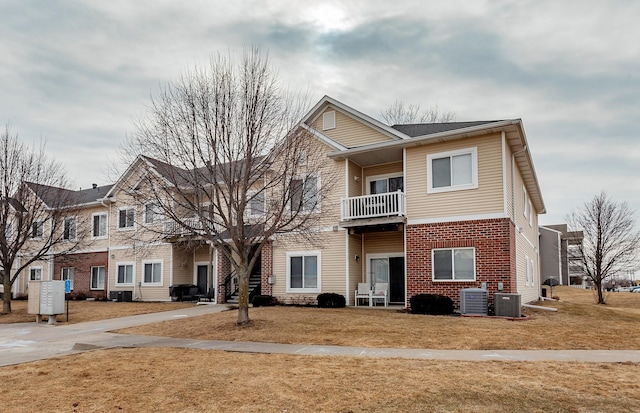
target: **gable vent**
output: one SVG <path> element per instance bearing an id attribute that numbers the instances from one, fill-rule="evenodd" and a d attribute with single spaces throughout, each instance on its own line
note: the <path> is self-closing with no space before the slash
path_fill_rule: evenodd
<path id="1" fill-rule="evenodd" d="M 334 111 L 328 111 L 323 114 L 323 130 L 325 130 L 332 129 L 336 127 L 336 112 Z"/>

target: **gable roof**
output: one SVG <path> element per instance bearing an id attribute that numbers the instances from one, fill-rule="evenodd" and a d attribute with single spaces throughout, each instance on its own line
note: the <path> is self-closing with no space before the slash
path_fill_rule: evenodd
<path id="1" fill-rule="evenodd" d="M 107 194 L 113 185 L 106 185 L 88 189 L 80 190 L 72 190 L 30 182 L 25 183 L 41 201 L 49 208 L 56 208 L 74 206 L 78 206 L 96 203 Z"/>
<path id="2" fill-rule="evenodd" d="M 392 125 L 392 128 L 395 129 L 412 138 L 420 136 L 430 135 L 432 134 L 457 130 L 458 129 L 462 129 L 470 127 L 484 125 L 499 121 L 470 121 L 468 122 L 458 122 L 436 123 L 405 124 Z"/>

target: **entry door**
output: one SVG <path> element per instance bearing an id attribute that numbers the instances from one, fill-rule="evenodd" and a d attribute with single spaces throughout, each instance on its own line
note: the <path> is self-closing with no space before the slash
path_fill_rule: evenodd
<path id="1" fill-rule="evenodd" d="M 208 265 L 197 265 L 197 285 L 199 294 L 206 294 L 208 286 Z"/>
<path id="2" fill-rule="evenodd" d="M 382 258 L 371 258 L 370 263 L 371 283 L 389 283 L 389 303 L 400 303 L 404 304 L 405 300 L 404 266 L 404 257 L 386 257 Z"/>

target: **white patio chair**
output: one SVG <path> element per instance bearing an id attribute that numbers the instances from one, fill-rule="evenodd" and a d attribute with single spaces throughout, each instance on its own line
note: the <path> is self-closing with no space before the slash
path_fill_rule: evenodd
<path id="1" fill-rule="evenodd" d="M 359 299 L 367 299 L 368 301 L 369 306 L 371 306 L 372 304 L 371 296 L 372 298 L 372 292 L 368 283 L 358 283 L 358 286 L 356 291 L 355 292 L 355 306 L 358 306 L 358 303 Z"/>
<path id="2" fill-rule="evenodd" d="M 376 283 L 374 287 L 374 290 L 371 299 L 372 304 L 374 300 L 379 299 L 383 299 L 384 301 L 384 306 L 387 307 L 388 305 L 388 283 Z"/>

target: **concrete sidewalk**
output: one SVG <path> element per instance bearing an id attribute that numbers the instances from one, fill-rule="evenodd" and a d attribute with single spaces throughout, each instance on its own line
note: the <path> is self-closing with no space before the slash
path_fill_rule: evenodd
<path id="1" fill-rule="evenodd" d="M 220 312 L 228 309 L 223 305 L 206 305 L 178 310 L 61 326 L 51 326 L 44 324 L 27 323 L 0 326 L 0 366 L 10 365 L 78 353 L 103 348 L 160 347 L 185 348 L 250 353 L 366 357 L 442 360 L 477 361 L 529 361 L 612 362 L 631 362 L 640 363 L 640 351 L 636 350 L 443 350 L 357 347 L 317 345 L 298 345 L 269 343 L 182 339 L 150 336 L 117 334 L 107 332 L 114 330 L 157 322 Z"/>

